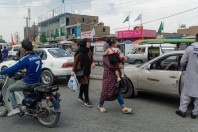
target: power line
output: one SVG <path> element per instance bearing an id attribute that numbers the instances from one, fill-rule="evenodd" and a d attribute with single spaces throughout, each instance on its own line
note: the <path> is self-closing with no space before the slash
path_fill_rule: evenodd
<path id="1" fill-rule="evenodd" d="M 150 23 L 161 20 L 172 17 L 182 14 L 188 12 L 198 9 L 198 5 L 197 7 L 187 10 L 181 12 L 171 15 L 164 17 L 156 19 L 146 22 L 145 22 L 141 24 L 146 24 Z M 129 27 L 123 27 L 119 28 L 112 29 L 110 30 L 115 30 L 120 29 L 127 28 Z"/>

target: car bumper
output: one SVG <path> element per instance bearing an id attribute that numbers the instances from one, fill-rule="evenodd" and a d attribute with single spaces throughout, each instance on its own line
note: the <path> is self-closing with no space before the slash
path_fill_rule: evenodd
<path id="1" fill-rule="evenodd" d="M 72 68 L 63 68 L 61 69 L 53 69 L 52 72 L 54 75 L 55 76 L 61 76 L 59 77 L 63 76 L 66 76 L 71 75 Z"/>

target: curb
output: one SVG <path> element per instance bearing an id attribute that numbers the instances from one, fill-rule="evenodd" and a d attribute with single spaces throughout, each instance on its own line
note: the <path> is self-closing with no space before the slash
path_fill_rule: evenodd
<path id="1" fill-rule="evenodd" d="M 90 79 L 101 80 L 103 79 L 103 76 L 101 75 L 92 74 L 91 76 L 90 74 Z"/>

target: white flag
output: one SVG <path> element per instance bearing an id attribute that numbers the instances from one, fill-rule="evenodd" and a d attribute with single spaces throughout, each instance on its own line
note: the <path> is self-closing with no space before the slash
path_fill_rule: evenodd
<path id="1" fill-rule="evenodd" d="M 138 15 L 138 16 L 134 21 L 134 22 L 137 21 L 142 20 L 142 13 Z"/>
<path id="2" fill-rule="evenodd" d="M 90 35 L 90 39 L 91 37 L 93 41 L 93 37 L 95 36 L 95 29 L 93 28 Z"/>

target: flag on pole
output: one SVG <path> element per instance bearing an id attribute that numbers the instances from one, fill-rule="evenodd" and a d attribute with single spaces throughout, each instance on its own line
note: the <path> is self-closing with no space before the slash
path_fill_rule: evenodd
<path id="1" fill-rule="evenodd" d="M 64 4 L 64 0 L 62 0 L 63 5 Z"/>
<path id="2" fill-rule="evenodd" d="M 12 33 L 11 36 L 12 45 L 16 45 L 13 39 Z"/>
<path id="3" fill-rule="evenodd" d="M 127 16 L 125 20 L 122 22 L 124 23 L 128 21 L 129 21 L 129 16 Z"/>
<path id="4" fill-rule="evenodd" d="M 158 30 L 158 34 L 161 34 L 164 29 L 164 23 L 162 21 Z"/>
<path id="5" fill-rule="evenodd" d="M 134 21 L 139 21 L 140 20 L 141 22 L 142 18 L 142 13 L 138 15 L 138 17 L 133 21 L 136 22 Z"/>
<path id="6" fill-rule="evenodd" d="M 93 28 L 90 35 L 90 39 L 91 37 L 93 42 L 93 38 L 95 35 L 95 29 Z"/>

